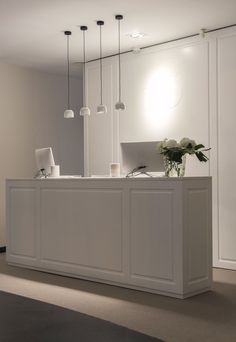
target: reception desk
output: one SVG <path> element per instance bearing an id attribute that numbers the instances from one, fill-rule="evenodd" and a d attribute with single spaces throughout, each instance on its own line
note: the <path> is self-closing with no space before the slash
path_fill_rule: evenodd
<path id="1" fill-rule="evenodd" d="M 212 278 L 212 230 L 211 177 L 164 178 L 111 178 L 31 179 L 7 180 L 7 262 L 13 265 L 121 286 L 181 298 L 185 298 L 210 289 Z"/>

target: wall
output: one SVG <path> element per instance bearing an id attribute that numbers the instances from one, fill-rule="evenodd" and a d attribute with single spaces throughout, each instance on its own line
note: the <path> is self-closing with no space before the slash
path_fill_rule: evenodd
<path id="1" fill-rule="evenodd" d="M 108 115 L 100 116 L 96 115 L 96 106 L 99 102 L 99 85 L 98 62 L 94 62 L 87 65 L 88 98 L 91 109 L 91 117 L 84 120 L 85 147 L 85 172 L 87 174 L 109 174 L 109 162 L 120 162 L 120 142 L 157 141 L 166 138 L 180 139 L 185 136 L 195 139 L 199 143 L 212 148 L 209 153 L 210 161 L 204 164 L 199 162 L 195 157 L 187 156 L 186 176 L 198 176 L 211 175 L 213 184 L 213 256 L 214 266 L 228 268 L 236 270 L 236 234 L 235 225 L 236 187 L 235 174 L 236 162 L 234 156 L 234 134 L 236 122 L 235 114 L 236 102 L 235 90 L 236 86 L 236 28 L 230 28 L 206 35 L 206 38 L 196 37 L 145 49 L 138 56 L 131 53 L 121 56 L 122 78 L 122 99 L 126 106 L 126 110 L 119 113 L 113 109 L 118 96 L 117 73 L 117 57 L 110 58 L 103 61 L 104 67 L 104 102 L 108 107 Z"/>
<path id="2" fill-rule="evenodd" d="M 67 85 L 66 80 L 63 76 L 51 75 L 20 67 L 0 63 L 0 97 L 1 101 L 0 112 L 0 198 L 0 246 L 5 243 L 5 179 L 8 178 L 30 177 L 34 176 L 36 169 L 34 153 L 35 148 L 51 146 L 53 150 L 55 162 L 61 165 L 61 174 L 83 174 L 83 118 L 79 117 L 78 113 L 82 100 L 82 85 L 81 80 L 72 79 L 72 107 L 77 113 L 75 120 L 64 120 L 63 115 L 66 103 Z"/>
<path id="3" fill-rule="evenodd" d="M 214 228 L 213 232 L 214 244 L 213 256 L 215 266 L 232 269 L 236 270 L 236 230 L 235 226 L 236 218 L 235 210 L 236 206 L 236 183 L 235 176 L 236 162 L 234 148 L 235 141 L 236 109 L 236 98 L 235 94 L 236 84 L 236 30 L 225 30 L 214 38 L 212 46 L 212 62 L 215 73 L 215 78 L 212 78 L 212 100 L 211 105 L 213 109 L 212 111 L 211 124 L 212 129 L 211 136 L 212 146 L 215 152 L 212 159 L 212 170 L 214 190 L 214 206 L 213 210 Z"/>
<path id="4" fill-rule="evenodd" d="M 88 101 L 91 108 L 91 117 L 85 120 L 85 168 L 87 175 L 96 174 L 107 174 L 109 170 L 109 162 L 120 162 L 120 142 L 159 141 L 165 138 L 173 138 L 178 140 L 186 136 L 191 138 L 209 147 L 209 91 L 208 60 L 209 41 L 197 38 L 146 49 L 137 55 L 131 53 L 122 55 L 122 99 L 126 106 L 126 110 L 119 113 L 113 109 L 118 97 L 117 90 L 117 57 L 103 60 L 104 94 L 104 101 L 108 108 L 108 113 L 105 117 L 96 115 L 96 107 L 99 102 L 99 67 L 98 62 L 89 63 L 87 67 Z M 187 162 L 187 174 L 192 176 L 209 175 L 209 164 L 200 165 L 196 158 L 190 157 Z"/>

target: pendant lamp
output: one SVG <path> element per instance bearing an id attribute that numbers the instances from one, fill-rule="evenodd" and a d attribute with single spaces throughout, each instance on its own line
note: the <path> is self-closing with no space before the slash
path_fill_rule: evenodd
<path id="1" fill-rule="evenodd" d="M 89 116 L 90 114 L 90 110 L 88 106 L 86 104 L 86 92 L 85 75 L 85 41 L 85 31 L 87 31 L 88 27 L 86 26 L 81 26 L 80 28 L 83 33 L 83 106 L 80 110 L 80 115 L 83 116 Z"/>
<path id="2" fill-rule="evenodd" d="M 100 105 L 97 106 L 97 114 L 105 114 L 107 112 L 107 108 L 106 105 L 103 104 L 103 90 L 102 73 L 102 26 L 104 25 L 104 21 L 97 21 L 97 25 L 100 26 Z"/>
<path id="3" fill-rule="evenodd" d="M 115 109 L 118 110 L 125 110 L 125 105 L 121 100 L 121 69 L 120 52 L 120 22 L 123 18 L 123 16 L 121 15 L 116 15 L 115 18 L 118 22 L 118 68 L 119 82 L 119 86 L 118 101 L 115 105 Z"/>
<path id="4" fill-rule="evenodd" d="M 67 108 L 64 112 L 64 118 L 74 118 L 74 114 L 73 110 L 70 109 L 70 63 L 69 46 L 69 38 L 72 33 L 71 31 L 65 31 L 64 34 L 66 35 L 67 39 L 67 84 L 68 96 L 67 100 L 68 100 L 67 104 Z"/>

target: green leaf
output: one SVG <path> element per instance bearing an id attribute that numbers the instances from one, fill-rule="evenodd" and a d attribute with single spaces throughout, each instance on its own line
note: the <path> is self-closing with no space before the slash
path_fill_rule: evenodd
<path id="1" fill-rule="evenodd" d="M 195 153 L 197 154 L 196 155 L 199 161 L 204 162 L 206 162 L 208 159 L 208 157 L 200 151 L 199 151 Z"/>
<path id="2" fill-rule="evenodd" d="M 197 150 L 201 148 L 202 148 L 206 147 L 202 144 L 199 144 L 194 147 L 196 151 Z"/>

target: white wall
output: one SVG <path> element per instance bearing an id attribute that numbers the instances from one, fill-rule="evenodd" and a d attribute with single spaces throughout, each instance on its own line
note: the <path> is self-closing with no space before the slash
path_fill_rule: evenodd
<path id="1" fill-rule="evenodd" d="M 236 270 L 236 215 L 235 211 L 236 207 L 236 184 L 235 171 L 236 167 L 235 150 L 236 103 L 236 30 L 225 30 L 216 36 L 213 42 L 213 46 L 216 57 L 214 65 L 216 72 L 216 76 L 213 83 L 214 91 L 211 98 L 215 99 L 215 109 L 212 113 L 211 123 L 212 131 L 212 146 L 215 151 L 212 162 L 212 170 L 214 185 L 214 217 L 214 228 L 213 232 L 214 242 L 213 256 L 215 266 L 232 269 Z"/>
<path id="2" fill-rule="evenodd" d="M 209 41 L 197 38 L 143 50 L 139 55 L 130 54 L 122 56 L 123 90 L 123 100 L 126 105 L 126 111 L 119 114 L 119 130 L 120 142 L 135 141 L 158 141 L 168 138 L 179 140 L 183 137 L 189 137 L 206 146 L 210 145 L 208 136 L 209 130 L 209 96 L 208 91 L 209 87 L 208 68 L 208 49 Z M 188 157 L 186 171 L 187 175 L 196 176 L 207 175 L 209 172 L 209 164 L 200 164 L 195 157 Z"/>
<path id="3" fill-rule="evenodd" d="M 118 113 L 113 109 L 117 98 L 117 57 L 109 58 L 104 60 L 104 103 L 108 105 L 108 113 L 104 116 L 96 116 L 96 106 L 99 102 L 99 91 L 98 62 L 88 63 L 87 68 L 88 94 L 89 104 L 92 110 L 91 117 L 85 119 L 85 171 L 86 175 L 97 174 L 109 174 L 109 162 L 119 162 L 120 142 L 157 141 L 166 138 L 178 139 L 187 136 L 211 148 L 209 163 L 201 163 L 193 156 L 187 156 L 186 175 L 191 176 L 211 175 L 213 183 L 213 254 L 214 266 L 236 269 L 236 231 L 235 227 L 236 217 L 235 211 L 236 205 L 236 185 L 235 176 L 236 162 L 234 156 L 234 135 L 236 123 L 236 28 L 230 28 L 206 35 L 206 38 L 196 37 L 145 49 L 138 56 L 131 53 L 121 56 L 122 76 L 122 99 L 126 106 L 126 111 Z"/>
<path id="4" fill-rule="evenodd" d="M 29 69 L 0 63 L 0 166 L 0 246 L 5 243 L 5 178 L 31 177 L 35 174 L 36 168 L 34 154 L 35 148 L 51 146 L 54 154 L 55 162 L 61 166 L 61 173 L 66 174 L 83 174 L 83 120 L 78 114 L 82 99 L 82 85 L 81 80 L 72 79 L 72 107 L 77 113 L 75 120 L 64 120 L 63 113 L 66 105 L 67 83 L 64 77 L 39 72 Z"/>
<path id="5" fill-rule="evenodd" d="M 126 111 L 118 113 L 114 109 L 114 105 L 117 100 L 117 57 L 110 58 L 103 61 L 104 67 L 104 89 L 104 102 L 108 108 L 107 116 L 96 115 L 96 107 L 99 102 L 99 85 L 98 62 L 88 63 L 87 68 L 88 100 L 91 109 L 91 117 L 85 120 L 85 167 L 87 175 L 96 174 L 108 174 L 110 162 L 119 162 L 120 156 L 119 150 L 121 142 L 159 141 L 165 138 L 173 138 L 178 140 L 186 136 L 194 139 L 199 143 L 209 146 L 209 79 L 208 75 L 209 47 L 209 41 L 196 38 L 146 49 L 137 55 L 130 53 L 121 56 L 122 66 L 122 99 L 126 106 Z M 189 157 L 187 161 L 187 175 L 198 176 L 209 174 L 209 164 L 200 164 L 196 157 Z"/>

